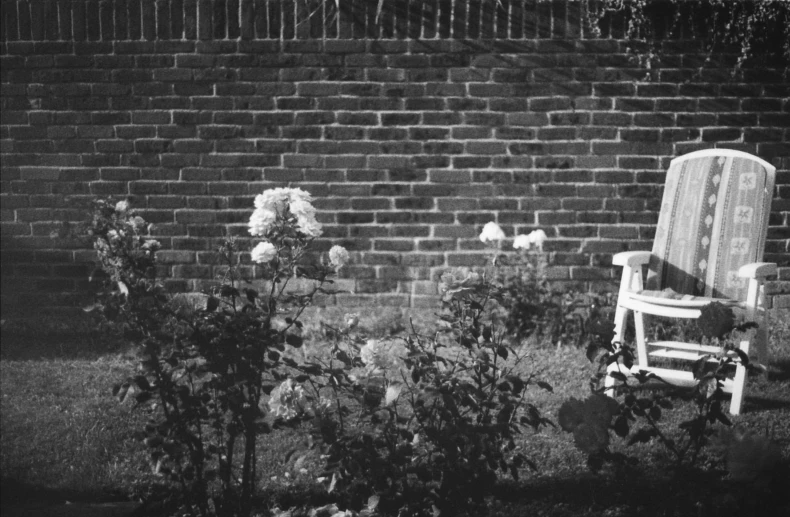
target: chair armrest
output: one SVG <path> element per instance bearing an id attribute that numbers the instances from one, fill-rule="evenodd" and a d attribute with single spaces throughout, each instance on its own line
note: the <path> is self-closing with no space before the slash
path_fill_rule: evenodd
<path id="1" fill-rule="evenodd" d="M 649 263 L 652 253 L 648 251 L 631 251 L 627 252 L 623 252 L 615 254 L 612 259 L 613 265 L 622 266 L 627 266 L 632 267 L 645 265 Z"/>
<path id="2" fill-rule="evenodd" d="M 739 268 L 738 276 L 742 278 L 759 279 L 764 279 L 769 276 L 777 275 L 777 265 L 774 263 L 769 263 L 759 262 L 757 263 L 745 264 Z"/>

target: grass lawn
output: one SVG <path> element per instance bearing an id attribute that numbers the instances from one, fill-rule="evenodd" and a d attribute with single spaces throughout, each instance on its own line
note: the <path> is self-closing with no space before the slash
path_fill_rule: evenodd
<path id="1" fill-rule="evenodd" d="M 5 335 L 0 350 L 0 387 L 1 391 L 0 464 L 3 504 L 23 500 L 119 500 L 145 497 L 157 484 L 143 447 L 131 437 L 144 423 L 148 415 L 117 402 L 111 395 L 111 385 L 131 373 L 135 366 L 133 354 L 76 341 Z M 729 479 L 722 455 L 711 447 L 693 471 L 677 471 L 663 447 L 655 443 L 629 447 L 615 438 L 612 449 L 639 457 L 639 464 L 632 468 L 607 468 L 595 475 L 587 469 L 584 455 L 576 450 L 571 434 L 549 427 L 523 435 L 519 447 L 538 465 L 539 472 L 524 471 L 521 482 L 503 481 L 489 507 L 489 516 L 577 516 L 607 516 L 652 515 L 659 516 L 790 515 L 790 471 L 787 466 L 790 455 L 790 310 L 774 315 L 771 342 L 770 381 L 759 379 L 749 382 L 742 415 L 732 419 L 737 426 L 769 435 L 781 448 L 784 463 L 771 479 L 743 484 Z M 276 505 L 287 508 L 311 499 L 317 503 L 328 501 L 314 479 L 310 461 L 299 466 L 283 461 L 282 453 L 303 441 L 299 433 L 282 432 L 268 435 L 261 451 L 262 493 L 270 495 L 261 509 Z M 559 406 L 570 397 L 584 398 L 589 394 L 588 377 L 593 371 L 582 350 L 572 347 L 537 346 L 531 349 L 527 366 L 553 385 L 553 393 L 535 389 L 531 400 L 555 422 Z M 367 321 L 372 333 L 385 333 L 404 322 L 400 315 L 386 314 Z M 665 412 L 662 422 L 666 429 L 675 429 L 694 409 L 687 403 L 678 403 L 675 410 Z M 329 310 L 322 317 L 338 317 Z"/>

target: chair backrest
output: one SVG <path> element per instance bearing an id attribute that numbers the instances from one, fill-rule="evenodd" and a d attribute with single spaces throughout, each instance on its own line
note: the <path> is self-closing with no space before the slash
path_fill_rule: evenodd
<path id="1" fill-rule="evenodd" d="M 738 270 L 743 264 L 762 261 L 775 179 L 775 168 L 764 160 L 743 152 L 724 149 L 711 149 L 691 153 L 674 159 L 668 169 L 647 281 L 647 289 L 663 289 L 670 288 L 680 294 L 739 300 L 745 300 L 747 286 L 746 281 L 738 277 Z"/>

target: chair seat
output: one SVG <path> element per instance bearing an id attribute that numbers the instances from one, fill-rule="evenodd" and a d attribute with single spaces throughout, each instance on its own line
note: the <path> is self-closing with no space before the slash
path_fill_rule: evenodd
<path id="1" fill-rule="evenodd" d="M 669 288 L 662 290 L 642 290 L 628 295 L 631 299 L 655 305 L 659 305 L 671 307 L 695 309 L 701 308 L 713 302 L 717 302 L 729 306 L 734 307 L 743 306 L 744 304 L 736 300 L 721 298 L 715 298 L 680 294 Z"/>

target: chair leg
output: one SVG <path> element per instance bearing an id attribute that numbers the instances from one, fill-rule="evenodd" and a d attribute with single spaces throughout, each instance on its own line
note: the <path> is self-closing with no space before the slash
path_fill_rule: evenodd
<path id="1" fill-rule="evenodd" d="M 768 347 L 768 329 L 770 324 L 769 315 L 767 310 L 763 310 L 764 314 L 763 317 L 759 323 L 760 327 L 757 330 L 755 338 L 755 342 L 757 354 L 757 362 L 765 367 L 761 374 L 766 380 L 768 377 L 768 365 L 770 358 Z"/>
<path id="2" fill-rule="evenodd" d="M 614 398 L 616 394 L 615 388 L 620 382 L 613 377 L 609 375 L 610 372 L 619 370 L 618 366 L 619 362 L 610 364 L 607 368 L 606 375 L 604 384 L 605 388 L 604 394 L 610 398 Z"/>
<path id="3" fill-rule="evenodd" d="M 733 381 L 733 386 L 731 402 L 729 411 L 731 415 L 740 415 L 744 394 L 746 378 L 746 368 L 738 363 Z M 750 346 L 749 341 L 741 341 L 739 348 L 748 355 Z"/>
<path id="4" fill-rule="evenodd" d="M 615 325 L 613 343 L 620 342 L 624 341 L 623 340 L 626 326 L 626 322 L 628 313 L 628 309 L 618 304 L 616 308 L 614 322 Z"/>
<path id="5" fill-rule="evenodd" d="M 643 313 L 634 311 L 634 314 L 636 339 L 638 358 L 638 363 L 641 368 L 648 368 L 648 360 L 646 342 L 645 326 Z"/>
<path id="6" fill-rule="evenodd" d="M 619 304 L 627 297 L 630 292 L 641 290 L 643 288 L 642 275 L 642 267 L 627 266 L 623 269 L 618 297 L 618 304 L 616 308 L 614 321 L 615 327 L 615 334 L 612 341 L 614 343 L 621 343 L 624 341 L 627 317 L 630 310 Z M 608 374 L 612 371 L 619 370 L 618 363 L 613 363 L 607 367 L 607 374 L 605 381 L 605 394 L 610 397 L 615 397 L 615 387 L 619 382 Z"/>
<path id="7" fill-rule="evenodd" d="M 623 342 L 625 332 L 627 315 L 629 310 L 622 306 L 621 302 L 626 299 L 631 292 L 638 291 L 643 288 L 642 276 L 642 272 L 641 268 L 633 268 L 630 266 L 625 266 L 622 273 L 618 298 L 618 304 L 616 308 L 614 323 L 615 325 L 615 334 L 612 342 Z"/>
<path id="8" fill-rule="evenodd" d="M 630 311 L 624 307 L 618 304 L 615 313 L 615 335 L 612 342 L 615 343 L 622 343 L 624 336 L 628 314 Z M 605 395 L 614 398 L 615 396 L 615 386 L 620 382 L 608 374 L 613 371 L 618 371 L 618 363 L 612 363 L 607 368 L 604 386 L 605 386 Z"/>
<path id="9" fill-rule="evenodd" d="M 763 282 L 759 279 L 750 279 L 748 289 L 746 302 L 749 320 L 758 323 L 758 327 L 754 338 L 755 348 L 752 352 L 751 360 L 764 366 L 763 375 L 767 379 L 769 357 L 768 348 L 768 330 L 770 323 L 770 317 L 769 312 L 766 307 L 766 300 Z"/>

